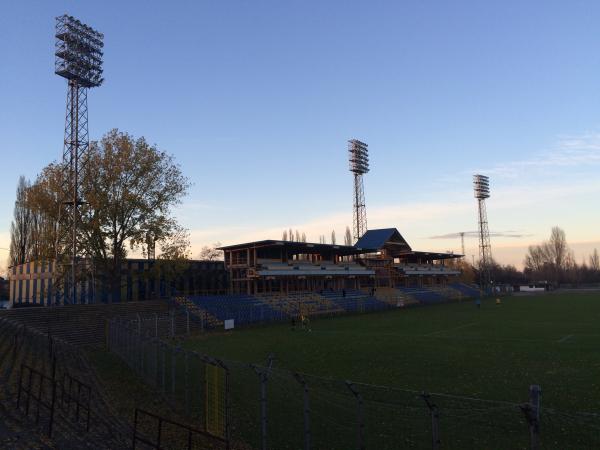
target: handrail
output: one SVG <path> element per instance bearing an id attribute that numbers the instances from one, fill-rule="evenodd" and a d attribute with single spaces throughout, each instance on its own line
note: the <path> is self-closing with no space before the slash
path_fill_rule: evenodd
<path id="1" fill-rule="evenodd" d="M 136 407 L 134 414 L 134 420 L 132 444 L 132 449 L 135 450 L 137 441 L 138 442 L 145 444 L 156 450 L 166 450 L 166 448 L 161 446 L 162 436 L 162 427 L 164 423 L 172 425 L 187 431 L 187 449 L 192 450 L 192 443 L 194 434 L 202 436 L 213 440 L 225 445 L 226 450 L 230 449 L 229 440 L 214 435 L 206 431 L 198 429 L 182 423 L 171 420 L 150 412 L 137 408 Z M 156 437 L 154 441 L 142 436 L 138 432 L 138 415 L 144 415 L 157 420 L 157 427 L 155 435 Z"/>

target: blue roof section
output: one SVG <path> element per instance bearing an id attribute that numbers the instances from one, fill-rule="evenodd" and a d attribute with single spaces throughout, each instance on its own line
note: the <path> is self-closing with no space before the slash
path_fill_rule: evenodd
<path id="1" fill-rule="evenodd" d="M 362 248 L 377 249 L 381 249 L 387 241 L 388 241 L 397 233 L 401 240 L 405 242 L 404 240 L 396 228 L 387 228 L 385 229 L 381 229 L 369 230 L 356 242 L 355 247 Z"/>

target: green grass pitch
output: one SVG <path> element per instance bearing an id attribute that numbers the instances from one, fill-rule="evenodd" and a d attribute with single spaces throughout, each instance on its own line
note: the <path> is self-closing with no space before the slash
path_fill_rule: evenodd
<path id="1" fill-rule="evenodd" d="M 486 299 L 479 310 L 472 301 L 387 312 L 312 320 L 312 332 L 292 331 L 289 324 L 253 328 L 192 338 L 184 344 L 187 348 L 228 360 L 264 364 L 271 353 L 275 356 L 274 367 L 319 376 L 310 380 L 313 448 L 338 449 L 355 448 L 355 403 L 341 382 L 328 382 L 327 378 L 394 387 L 391 391 L 359 385 L 365 397 L 366 436 L 367 448 L 432 448 L 428 438 L 430 420 L 418 391 L 449 394 L 471 398 L 519 403 L 527 402 L 529 384 L 539 384 L 542 389 L 542 448 L 600 448 L 600 418 L 593 415 L 600 410 L 600 294 L 553 294 L 538 296 L 516 296 L 503 298 L 501 305 Z M 527 425 L 515 405 L 435 396 L 431 398 L 439 406 L 442 448 L 527 448 L 528 437 Z M 302 391 L 291 377 L 276 371 L 269 382 L 269 438 L 272 448 L 302 448 Z M 232 408 L 238 412 L 237 431 L 246 436 L 248 442 L 256 445 L 258 400 L 258 377 L 249 370 L 234 365 L 232 372 Z"/>

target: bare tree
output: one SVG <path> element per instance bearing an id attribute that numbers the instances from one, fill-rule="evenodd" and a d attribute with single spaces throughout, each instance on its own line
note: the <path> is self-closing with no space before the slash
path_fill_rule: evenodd
<path id="1" fill-rule="evenodd" d="M 282 239 L 283 241 L 287 241 L 288 239 L 287 229 L 283 231 Z"/>
<path id="2" fill-rule="evenodd" d="M 570 250 L 566 240 L 565 232 L 560 227 L 553 227 L 551 233 L 550 239 L 539 245 L 530 246 L 524 261 L 525 271 L 540 279 L 550 279 L 559 284 L 565 276 L 568 271 L 573 271 L 575 264 Z"/>
<path id="3" fill-rule="evenodd" d="M 544 252 L 542 245 L 532 245 L 528 247 L 528 253 L 525 258 L 524 264 L 525 268 L 532 272 L 537 272 L 541 271 L 547 261 Z"/>
<path id="4" fill-rule="evenodd" d="M 301 242 L 305 242 L 303 243 L 307 242 L 306 234 L 303 231 L 301 238 Z"/>
<path id="5" fill-rule="evenodd" d="M 290 227 L 289 232 L 289 241 L 294 241 L 294 234 L 292 229 Z"/>
<path id="6" fill-rule="evenodd" d="M 590 269 L 597 272 L 600 271 L 600 260 L 597 249 L 594 249 L 594 251 L 592 255 L 590 255 L 589 261 Z"/>
<path id="7" fill-rule="evenodd" d="M 334 245 L 336 244 L 336 239 L 335 230 L 332 230 L 331 235 L 331 244 Z"/>
<path id="8" fill-rule="evenodd" d="M 548 248 L 549 255 L 552 259 L 555 267 L 558 271 L 565 270 L 567 263 L 567 259 L 569 255 L 569 248 L 567 244 L 565 231 L 556 226 L 552 228 Z"/>
<path id="9" fill-rule="evenodd" d="M 200 260 L 215 261 L 223 260 L 223 251 L 218 249 L 218 247 L 221 247 L 221 243 L 217 242 L 210 246 L 203 246 L 200 252 L 199 257 Z"/>
<path id="10" fill-rule="evenodd" d="M 27 202 L 28 192 L 30 188 L 30 183 L 26 180 L 24 176 L 20 176 L 17 187 L 13 216 L 13 221 L 11 222 L 10 233 L 11 237 L 9 253 L 9 265 L 17 265 L 25 263 L 29 259 L 31 252 L 32 222 L 32 214 Z"/>
<path id="11" fill-rule="evenodd" d="M 296 230 L 296 235 L 295 233 L 296 239 L 297 242 L 301 242 L 301 239 L 300 234 L 298 230 Z"/>
<path id="12" fill-rule="evenodd" d="M 347 226 L 345 231 L 344 240 L 344 244 L 348 246 L 351 246 L 352 244 L 352 236 L 350 228 Z"/>

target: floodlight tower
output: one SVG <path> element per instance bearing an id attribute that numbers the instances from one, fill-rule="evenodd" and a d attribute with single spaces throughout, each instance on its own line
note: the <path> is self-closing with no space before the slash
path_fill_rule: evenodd
<path id="1" fill-rule="evenodd" d="M 480 286 L 483 292 L 487 291 L 491 284 L 491 266 L 492 260 L 491 247 L 485 200 L 490 197 L 489 182 L 489 177 L 479 174 L 473 175 L 474 195 L 478 202 L 478 221 L 479 243 L 480 273 Z"/>
<path id="2" fill-rule="evenodd" d="M 354 191 L 353 198 L 354 202 L 353 215 L 353 233 L 355 241 L 360 239 L 367 230 L 367 223 L 364 190 L 363 179 L 363 175 L 369 172 L 368 145 L 356 139 L 352 139 L 348 141 L 349 161 L 349 168 L 354 176 Z"/>
<path id="3" fill-rule="evenodd" d="M 56 261 L 60 268 L 59 289 L 63 303 L 76 303 L 77 293 L 77 263 L 82 250 L 79 241 L 80 206 L 84 203 L 80 191 L 80 176 L 89 146 L 87 96 L 87 90 L 101 85 L 104 80 L 102 76 L 103 34 L 95 30 L 71 16 L 66 14 L 56 18 L 55 51 L 55 73 L 68 80 L 64 142 L 62 158 L 62 194 L 58 236 L 56 249 L 57 253 Z"/>

